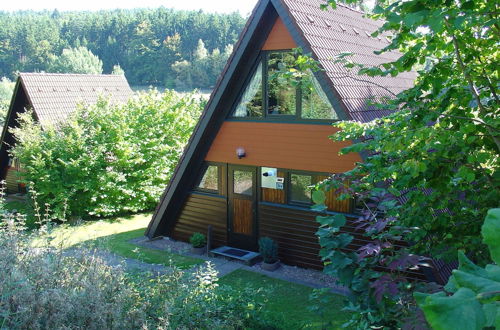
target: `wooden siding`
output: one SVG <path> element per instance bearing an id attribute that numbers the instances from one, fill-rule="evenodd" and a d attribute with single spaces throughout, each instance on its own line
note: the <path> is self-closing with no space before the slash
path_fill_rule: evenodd
<path id="1" fill-rule="evenodd" d="M 264 166 L 317 172 L 336 173 L 341 173 L 352 169 L 361 159 L 358 154 L 338 155 L 339 151 L 350 144 L 349 142 L 333 142 L 328 137 L 339 130 L 329 125 L 324 125 L 281 123 L 247 122 L 238 121 L 225 121 L 210 148 L 205 160 L 214 162 L 231 163 L 241 165 Z M 246 149 L 246 157 L 238 160 L 235 151 L 239 146 Z"/>
<path id="2" fill-rule="evenodd" d="M 213 225 L 213 246 L 227 245 L 227 199 L 210 195 L 197 193 L 191 193 L 184 204 L 173 231 L 172 236 L 174 239 L 188 242 L 191 235 L 195 232 L 207 233 L 208 225 Z"/>
<path id="3" fill-rule="evenodd" d="M 232 220 L 234 233 L 250 235 L 254 234 L 253 233 L 253 211 L 252 209 L 253 201 L 248 199 L 240 199 L 236 197 L 233 200 L 233 218 Z"/>
<path id="4" fill-rule="evenodd" d="M 275 23 L 262 49 L 263 50 L 276 50 L 291 49 L 299 47 L 298 46 L 289 32 L 286 27 L 281 18 L 278 18 Z"/>
<path id="5" fill-rule="evenodd" d="M 19 182 L 19 172 L 17 168 L 15 167 L 9 167 L 8 166 L 5 180 L 6 182 L 6 189 L 8 193 L 16 193 L 20 192 L 19 185 L 18 180 Z"/>
<path id="6" fill-rule="evenodd" d="M 261 197 L 262 201 L 267 202 L 282 204 L 286 204 L 285 195 L 285 189 L 277 189 L 265 188 L 261 188 Z M 278 171 L 276 176 L 284 178 L 286 174 L 286 173 L 282 171 Z"/>
<path id="7" fill-rule="evenodd" d="M 352 213 L 353 205 L 353 201 L 352 199 L 342 200 L 337 200 L 338 195 L 340 194 L 336 194 L 334 190 L 333 190 L 326 192 L 326 199 L 325 204 L 328 208 L 328 210 L 336 212 L 347 213 Z M 318 176 L 319 182 L 328 178 L 327 176 Z"/>
<path id="8" fill-rule="evenodd" d="M 259 208 L 259 237 L 267 236 L 278 242 L 279 246 L 279 257 L 285 264 L 298 266 L 306 268 L 322 269 L 323 266 L 319 256 L 319 252 L 320 248 L 316 234 L 319 226 L 315 219 L 318 214 L 314 212 L 265 203 L 260 203 Z M 356 252 L 359 248 L 367 243 L 372 242 L 362 235 L 355 229 L 356 225 L 352 223 L 355 218 L 349 218 L 347 224 L 340 230 L 354 236 L 354 240 L 346 249 L 346 251 Z M 418 271 L 411 271 L 406 274 L 408 278 L 423 280 L 426 279 L 423 273 Z M 406 246 L 406 242 L 395 242 L 395 247 L 401 247 Z M 382 267 L 381 270 L 387 270 Z"/>

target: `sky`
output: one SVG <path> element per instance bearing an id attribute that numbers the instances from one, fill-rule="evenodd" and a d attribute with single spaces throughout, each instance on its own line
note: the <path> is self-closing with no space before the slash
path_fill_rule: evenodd
<path id="1" fill-rule="evenodd" d="M 156 8 L 161 6 L 169 8 L 188 10 L 202 10 L 206 12 L 210 12 L 229 13 L 238 11 L 244 16 L 250 14 L 258 0 L 139 0 L 83 0 L 28 0 L 18 1 L 0 0 L 0 11 L 33 10 L 53 10 L 57 8 L 59 11 L 78 10 L 89 10 L 112 9 L 121 8 L 125 9 L 136 8 Z"/>

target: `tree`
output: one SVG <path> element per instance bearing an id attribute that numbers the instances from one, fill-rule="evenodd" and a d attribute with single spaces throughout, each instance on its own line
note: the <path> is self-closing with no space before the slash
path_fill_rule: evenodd
<path id="1" fill-rule="evenodd" d="M 60 56 L 54 56 L 51 60 L 48 69 L 49 72 L 66 73 L 95 74 L 101 74 L 103 70 L 102 65 L 103 67 L 102 61 L 88 49 L 82 46 L 83 47 L 64 49 Z"/>
<path id="2" fill-rule="evenodd" d="M 124 75 L 125 73 L 124 71 L 119 64 L 113 66 L 112 74 L 117 75 Z"/>
<path id="3" fill-rule="evenodd" d="M 80 216 L 106 216 L 152 209 L 156 204 L 167 183 L 188 140 L 203 108 L 204 101 L 190 94 L 183 95 L 170 91 L 160 94 L 155 89 L 131 99 L 127 104 L 114 105 L 104 99 L 99 101 L 96 105 L 78 109 L 74 115 L 56 128 L 43 128 L 33 120 L 32 113 L 27 112 L 21 116 L 20 127 L 12 130 L 17 142 L 10 152 L 23 164 L 25 183 L 36 191 L 38 203 L 42 205 L 49 204 L 57 218 L 62 219 L 64 214 Z"/>
<path id="4" fill-rule="evenodd" d="M 499 91 L 497 46 L 499 33 L 497 4 L 493 1 L 439 1 L 411 0 L 406 1 L 379 1 L 371 18 L 385 20 L 384 25 L 374 35 L 385 34 L 391 42 L 381 52 L 398 50 L 403 54 L 398 60 L 375 67 L 367 67 L 348 60 L 350 54 L 340 54 L 338 60 L 354 70 L 352 74 L 375 76 L 397 75 L 410 70 L 418 70 L 418 77 L 414 87 L 381 104 L 382 108 L 395 110 L 393 115 L 368 123 L 342 122 L 337 124 L 342 130 L 335 136 L 336 140 L 356 141 L 353 145 L 344 149 L 344 153 L 363 152 L 366 156 L 363 162 L 347 173 L 334 176 L 320 186 L 324 189 L 336 189 L 346 197 L 356 197 L 363 209 L 356 225 L 370 243 L 365 244 L 354 254 L 347 254 L 341 249 L 352 241 L 352 235 L 336 234 L 344 221 L 331 217 L 317 218 L 323 226 L 319 233 L 322 249 L 321 254 L 327 264 L 326 271 L 335 276 L 352 291 L 351 308 L 356 311 L 353 322 L 360 326 L 401 326 L 415 306 L 412 296 L 414 285 L 406 281 L 403 272 L 421 264 L 424 256 L 454 260 L 458 250 L 467 250 L 470 258 L 482 265 L 492 260 L 480 236 L 481 223 L 488 209 L 497 207 L 500 196 L 499 154 L 500 150 Z M 412 243 L 408 248 L 395 249 L 394 242 L 403 239 Z M 316 193 L 317 208 L 322 210 L 323 192 Z M 391 272 L 380 272 L 380 267 L 387 267 Z M 404 193 L 405 204 L 397 202 Z M 335 8 L 335 0 L 329 0 L 328 4 Z M 359 1 L 345 1 L 353 4 Z"/>
<path id="5" fill-rule="evenodd" d="M 2 77 L 0 81 L 0 127 L 4 125 L 5 117 L 7 113 L 12 97 L 12 96 L 14 89 L 15 83 L 11 81 L 7 78 L 6 77 Z"/>
<path id="6" fill-rule="evenodd" d="M 193 56 L 195 60 L 202 60 L 208 57 L 208 51 L 205 47 L 205 45 L 202 39 L 200 39 L 199 38 L 197 47 L 193 53 Z"/>

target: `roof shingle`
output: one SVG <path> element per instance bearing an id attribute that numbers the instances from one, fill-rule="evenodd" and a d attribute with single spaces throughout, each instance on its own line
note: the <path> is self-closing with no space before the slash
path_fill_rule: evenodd
<path id="1" fill-rule="evenodd" d="M 321 0 L 280 0 L 284 7 L 293 18 L 301 34 L 326 72 L 331 84 L 339 94 L 352 120 L 366 122 L 389 114 L 390 111 L 376 108 L 370 105 L 374 101 L 379 101 L 385 97 L 391 97 L 413 86 L 415 74 L 411 72 L 401 74 L 396 77 L 375 77 L 361 76 L 353 69 L 346 69 L 342 63 L 333 63 L 339 54 L 348 52 L 354 54 L 349 59 L 356 63 L 368 66 L 373 66 L 397 60 L 402 54 L 395 52 L 388 52 L 378 55 L 373 52 L 383 49 L 389 44 L 387 35 L 371 36 L 384 22 L 363 17 L 364 13 L 339 4 L 336 9 L 321 10 L 319 6 L 325 2 Z"/>
<path id="2" fill-rule="evenodd" d="M 67 118 L 77 107 L 80 104 L 95 104 L 100 96 L 107 97 L 114 103 L 126 103 L 133 93 L 125 77 L 121 75 L 106 75 L 72 74 L 34 73 L 20 73 L 19 78 L 29 98 L 31 104 L 42 126 L 49 125 L 56 125 Z"/>

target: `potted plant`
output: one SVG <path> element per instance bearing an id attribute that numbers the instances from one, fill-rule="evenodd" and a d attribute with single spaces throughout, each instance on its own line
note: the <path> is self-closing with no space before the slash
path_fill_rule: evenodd
<path id="1" fill-rule="evenodd" d="M 259 241 L 259 251 L 263 259 L 263 263 L 261 264 L 261 268 L 265 270 L 272 271 L 276 270 L 280 266 L 280 262 L 278 258 L 278 244 L 272 239 L 268 237 L 262 237 Z"/>
<path id="2" fill-rule="evenodd" d="M 190 238 L 190 242 L 192 246 L 192 253 L 200 255 L 204 253 L 206 250 L 206 246 L 207 242 L 206 237 L 203 233 L 195 232 Z"/>

